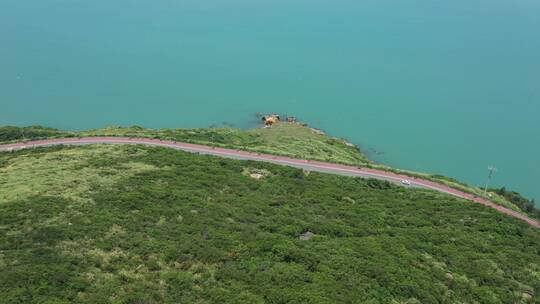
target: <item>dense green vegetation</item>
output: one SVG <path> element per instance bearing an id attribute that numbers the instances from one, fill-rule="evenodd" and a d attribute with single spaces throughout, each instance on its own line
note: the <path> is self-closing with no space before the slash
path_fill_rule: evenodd
<path id="1" fill-rule="evenodd" d="M 488 191 L 496 193 L 511 202 L 522 210 L 536 219 L 540 219 L 540 209 L 536 209 L 535 201 L 527 199 L 517 192 L 508 190 L 504 187 L 496 189 L 491 189 Z"/>
<path id="2" fill-rule="evenodd" d="M 22 127 L 8 126 L 0 127 L 0 143 L 22 140 L 27 140 L 45 138 L 61 136 L 70 136 L 69 132 L 60 131 L 56 129 L 39 126 Z"/>
<path id="3" fill-rule="evenodd" d="M 426 190 L 407 189 L 379 181 L 304 172 L 300 170 L 263 163 L 229 160 L 165 149 L 136 146 L 93 145 L 82 147 L 61 147 L 0 153 L 0 303 L 427 303 L 540 303 L 540 232 L 517 220 L 480 205 Z M 306 231 L 315 234 L 309 241 L 298 238 Z M 251 171 L 263 176 L 258 179 L 252 177 Z"/>
<path id="4" fill-rule="evenodd" d="M 457 180 L 440 175 L 433 175 L 396 169 L 383 165 L 370 162 L 367 158 L 358 148 L 344 140 L 322 134 L 306 126 L 299 124 L 281 123 L 269 128 L 258 128 L 247 131 L 229 128 L 189 129 L 164 129 L 154 130 L 137 126 L 127 127 L 114 127 L 83 131 L 64 131 L 36 126 L 24 128 L 12 127 L 0 127 L 0 142 L 5 142 L 60 137 L 87 136 L 119 136 L 156 138 L 232 148 L 291 157 L 341 163 L 350 165 L 380 169 L 408 175 L 435 181 L 457 189 L 490 199 L 496 203 L 516 211 L 536 217 L 538 210 L 529 211 L 525 208 L 521 208 L 505 197 L 493 191 L 488 198 L 482 189 L 461 183 Z"/>

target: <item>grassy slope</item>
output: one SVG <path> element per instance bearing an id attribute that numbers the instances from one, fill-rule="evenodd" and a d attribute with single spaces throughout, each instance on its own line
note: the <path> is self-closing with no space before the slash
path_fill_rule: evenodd
<path id="1" fill-rule="evenodd" d="M 321 135 L 304 126 L 298 124 L 280 123 L 271 128 L 261 128 L 245 131 L 230 128 L 212 129 L 194 129 L 154 130 L 131 128 L 118 128 L 100 129 L 83 132 L 80 134 L 92 136 L 105 134 L 115 136 L 125 135 L 130 136 L 158 137 L 193 142 L 210 145 L 216 145 L 273 154 L 289 156 L 299 158 L 304 158 L 360 165 L 364 165 L 369 163 L 366 157 L 354 146 L 348 146 L 344 140 Z"/>
<path id="2" fill-rule="evenodd" d="M 296 124 L 283 123 L 267 129 L 260 128 L 247 131 L 229 128 L 195 129 L 163 129 L 155 130 L 136 127 L 123 128 L 119 127 L 112 127 L 79 132 L 67 131 L 60 131 L 55 129 L 35 127 L 20 128 L 12 127 L 0 127 L 0 143 L 25 140 L 71 136 L 124 136 L 157 138 L 228 147 L 288 156 L 359 165 L 364 165 L 370 162 L 356 147 L 348 145 L 342 140 L 318 134 L 307 127 Z"/>
<path id="3" fill-rule="evenodd" d="M 443 176 L 401 170 L 370 162 L 364 154 L 356 147 L 350 145 L 344 140 L 316 133 L 309 128 L 298 124 L 281 123 L 271 128 L 265 129 L 261 128 L 245 131 L 230 128 L 210 129 L 165 129 L 153 130 L 135 126 L 127 128 L 113 127 L 77 132 L 38 127 L 19 128 L 15 127 L 0 127 L 0 142 L 9 142 L 24 139 L 28 140 L 33 139 L 72 136 L 122 136 L 158 138 L 240 149 L 307 159 L 319 160 L 380 169 L 428 179 L 442 183 L 454 188 L 482 197 L 486 195 L 480 188 L 467 185 Z M 492 191 L 490 199 L 499 204 L 521 213 L 525 212 L 502 196 Z M 530 216 L 538 217 L 529 213 Z"/>
<path id="4" fill-rule="evenodd" d="M 261 163 L 229 160 L 160 148 L 97 145 L 85 147 L 59 147 L 0 154 L 0 303 L 174 303 L 429 303 L 540 303 L 540 231 L 485 207 L 433 192 L 401 188 L 383 182 L 312 173 L 306 176 L 301 170 Z M 261 180 L 250 179 L 245 173 L 256 169 L 269 175 Z M 309 241 L 300 241 L 297 236 L 308 230 L 317 235 Z"/>

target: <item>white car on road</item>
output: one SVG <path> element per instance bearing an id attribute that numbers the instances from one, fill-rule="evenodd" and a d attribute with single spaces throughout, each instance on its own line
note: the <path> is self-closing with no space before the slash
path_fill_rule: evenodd
<path id="1" fill-rule="evenodd" d="M 408 180 L 404 179 L 405 180 L 401 180 L 401 184 L 408 186 L 412 185 L 410 184 L 412 183 Z"/>

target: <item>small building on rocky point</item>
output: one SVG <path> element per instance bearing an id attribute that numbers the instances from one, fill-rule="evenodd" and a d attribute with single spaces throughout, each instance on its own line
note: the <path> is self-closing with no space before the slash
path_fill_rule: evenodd
<path id="1" fill-rule="evenodd" d="M 271 114 L 271 115 L 264 116 L 263 115 L 262 120 L 266 126 L 271 126 L 278 122 L 280 119 L 279 115 L 275 114 Z"/>

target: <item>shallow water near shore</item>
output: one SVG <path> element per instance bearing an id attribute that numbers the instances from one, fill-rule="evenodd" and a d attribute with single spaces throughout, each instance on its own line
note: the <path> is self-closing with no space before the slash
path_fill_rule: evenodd
<path id="1" fill-rule="evenodd" d="M 297 116 L 311 125 L 359 145 L 372 159 L 400 168 L 442 174 L 476 185 L 485 184 L 488 164 L 498 167 L 492 185 L 514 189 L 532 198 L 540 199 L 540 15 L 540 2 L 531 0 L 457 1 L 306 1 L 188 0 L 120 1 L 27 1 L 5 0 L 0 2 L 0 125 L 24 125 L 37 124 L 64 129 L 85 129 L 116 125 L 140 125 L 152 128 L 206 127 L 224 122 L 243 129 L 256 126 L 255 112 L 275 112 Z"/>

